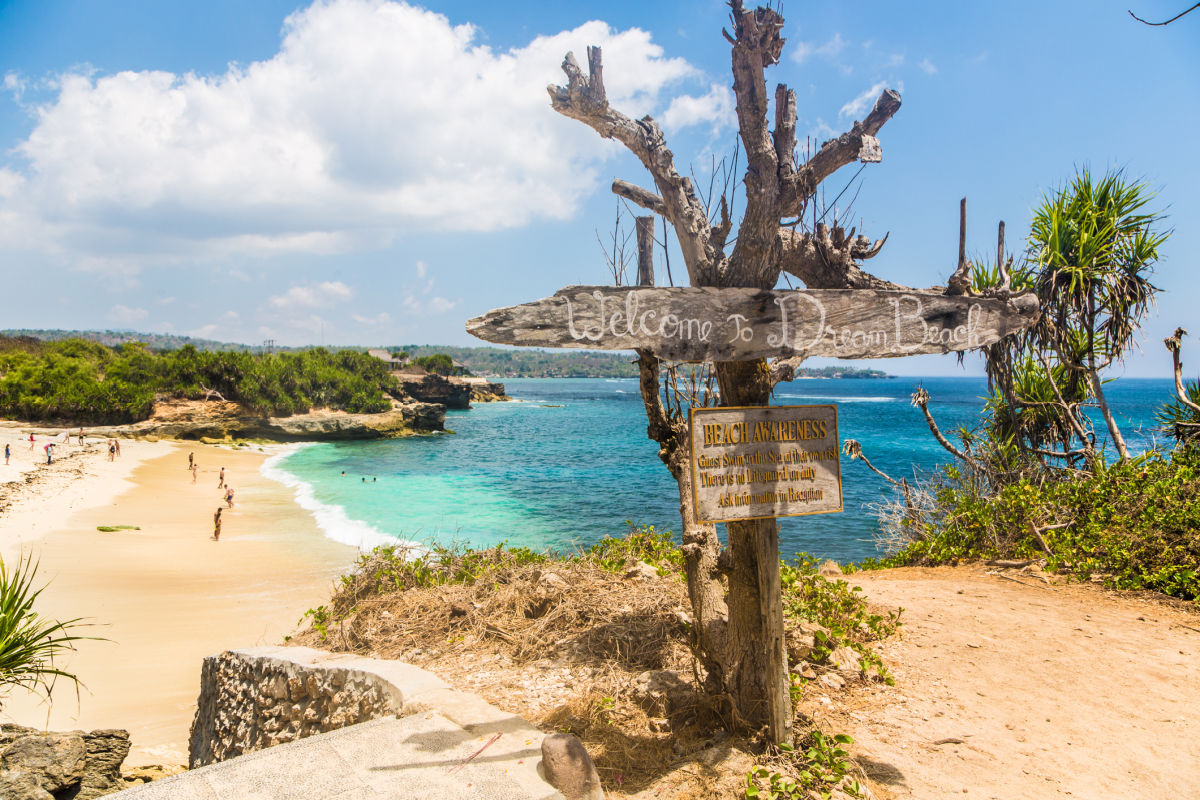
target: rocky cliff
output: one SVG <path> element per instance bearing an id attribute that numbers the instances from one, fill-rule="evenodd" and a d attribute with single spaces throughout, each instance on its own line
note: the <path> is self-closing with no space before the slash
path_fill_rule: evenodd
<path id="1" fill-rule="evenodd" d="M 90 429 L 90 435 L 155 440 L 165 438 L 193 440 L 264 439 L 275 441 L 324 441 L 392 438 L 444 430 L 445 406 L 425 402 L 394 402 L 390 411 L 368 414 L 352 414 L 339 411 L 319 410 L 287 417 L 265 417 L 252 414 L 236 403 L 219 401 L 168 401 L 158 403 L 150 419 L 134 424 Z"/>

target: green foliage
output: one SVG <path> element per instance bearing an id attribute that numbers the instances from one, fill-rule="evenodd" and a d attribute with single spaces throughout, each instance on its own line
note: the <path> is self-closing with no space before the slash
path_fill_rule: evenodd
<path id="1" fill-rule="evenodd" d="M 33 608 L 44 587 L 34 589 L 37 564 L 30 559 L 21 558 L 12 570 L 0 559 L 0 691 L 18 686 L 43 691 L 49 698 L 56 679 L 60 677 L 79 684 L 74 674 L 55 667 L 55 660 L 73 648 L 73 642 L 86 638 L 72 633 L 82 624 L 79 618 L 60 622 L 40 616 Z"/>
<path id="2" fill-rule="evenodd" d="M 138 343 L 126 343 L 114 348 L 77 338 L 31 345 L 26 340 L 0 340 L 0 415 L 29 420 L 54 420 L 72 423 L 119 424 L 143 420 L 151 414 L 156 396 L 198 399 L 206 397 L 210 389 L 263 415 L 286 416 L 324 406 L 359 414 L 390 409 L 389 392 L 399 391 L 384 362 L 359 352 L 318 349 L 268 355 L 239 352 L 199 351 L 190 344 L 174 351 L 156 354 Z"/>
<path id="3" fill-rule="evenodd" d="M 814 728 L 808 735 L 798 751 L 788 746 L 780 746 L 783 772 L 756 765 L 746 775 L 745 797 L 749 800 L 756 798 L 760 800 L 808 800 L 813 797 L 830 798 L 834 789 L 839 788 L 852 797 L 862 797 L 862 788 L 856 780 L 846 778 L 852 766 L 848 751 L 842 746 L 853 743 L 853 738 L 844 734 L 827 736 Z"/>
<path id="4" fill-rule="evenodd" d="M 444 353 L 437 353 L 426 356 L 420 356 L 413 359 L 413 363 L 423 368 L 432 373 L 445 376 L 456 374 L 456 369 L 450 356 Z"/>
<path id="5" fill-rule="evenodd" d="M 872 613 L 862 596 L 860 587 L 852 586 L 845 580 L 831 580 L 817 573 L 817 561 L 807 553 L 798 553 L 794 564 L 781 563 L 782 598 L 785 618 L 804 619 L 824 627 L 829 633 L 818 630 L 815 634 L 816 644 L 812 656 L 813 661 L 821 661 L 840 645 L 848 646 L 860 656 L 860 671 L 892 686 L 893 680 L 878 656 L 867 644 L 893 635 L 900 625 L 903 608 L 881 615 Z"/>
<path id="6" fill-rule="evenodd" d="M 1176 395 L 1163 404 L 1156 414 L 1155 418 L 1164 434 L 1171 436 L 1180 443 L 1193 445 L 1200 441 L 1200 412 L 1182 402 Z M 1193 403 L 1200 405 L 1200 381 L 1193 380 L 1184 383 L 1184 395 Z"/>
<path id="7" fill-rule="evenodd" d="M 140 526 L 128 525 L 103 525 L 101 526 L 97 526 L 97 531 L 104 532 L 115 532 L 129 530 L 140 530 Z"/>
<path id="8" fill-rule="evenodd" d="M 590 561 L 613 573 L 621 571 L 632 562 L 643 561 L 656 567 L 660 576 L 672 572 L 683 573 L 683 556 L 670 531 L 659 532 L 651 525 L 636 526 L 628 520 L 629 532 L 623 537 L 605 537 L 587 549 L 580 559 Z"/>
<path id="9" fill-rule="evenodd" d="M 1040 535 L 1050 551 L 1049 566 L 1068 570 L 1082 581 L 1100 575 L 1108 586 L 1125 589 L 1150 589 L 1187 600 L 1200 599 L 1200 452 L 1186 447 L 1166 456 L 1153 452 L 1123 463 L 1102 466 L 1097 473 L 1063 473 L 1056 477 L 1028 476 L 1003 486 L 992 494 L 981 493 L 950 466 L 932 484 L 932 501 L 922 512 L 910 545 L 886 560 L 862 563 L 864 567 L 910 564 L 937 564 L 972 558 L 1036 558 L 1046 555 L 1032 529 L 1065 522 L 1064 527 L 1044 530 Z"/>

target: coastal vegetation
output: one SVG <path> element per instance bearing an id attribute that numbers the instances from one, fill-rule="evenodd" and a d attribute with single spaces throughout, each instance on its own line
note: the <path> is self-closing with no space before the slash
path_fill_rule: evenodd
<path id="1" fill-rule="evenodd" d="M 990 388 L 980 429 L 956 431 L 957 444 L 941 434 L 929 409 L 930 396 L 921 388 L 912 396 L 934 434 L 956 460 L 914 484 L 890 478 L 898 494 L 882 506 L 882 539 L 893 553 L 863 566 L 952 563 L 964 558 L 1044 560 L 1051 569 L 1125 589 L 1148 589 L 1187 600 L 1200 600 L 1200 451 L 1194 436 L 1200 416 L 1200 386 L 1182 383 L 1179 355 L 1183 330 L 1165 341 L 1175 360 L 1177 395 L 1157 414 L 1163 433 L 1175 440 L 1175 448 L 1131 454 L 1105 398 L 1103 370 L 1121 361 L 1156 290 L 1149 278 L 1166 233 L 1157 230 L 1162 216 L 1145 210 L 1154 194 L 1117 171 L 1097 180 L 1085 169 L 1035 210 L 1026 256 L 1021 265 L 975 264 L 975 288 L 984 292 L 1011 269 L 1012 286 L 1036 292 L 1044 316 L 1036 327 L 984 349 Z M 1088 409 L 1093 409 L 1107 431 L 1111 452 L 1099 441 Z M 861 454 L 849 445 L 852 458 Z"/>
<path id="2" fill-rule="evenodd" d="M 57 621 L 39 615 L 34 606 L 44 587 L 36 587 L 37 563 L 30 557 L 22 557 L 12 566 L 0 559 L 0 708 L 5 691 L 19 687 L 44 692 L 48 697 L 56 680 L 60 678 L 79 684 L 74 674 L 56 666 L 56 662 L 73 648 L 73 642 L 86 638 L 75 633 L 84 623 L 79 619 Z"/>
<path id="3" fill-rule="evenodd" d="M 319 348 L 293 353 L 257 354 L 232 351 L 202 351 L 190 346 L 158 353 L 137 342 L 111 347 L 81 339 L 46 342 L 23 338 L 0 338 L 0 415 L 12 418 L 80 424 L 115 424 L 136 422 L 150 417 L 156 399 L 173 398 L 201 399 L 215 397 L 236 402 L 255 413 L 282 417 L 323 407 L 357 413 L 379 412 L 390 408 L 389 394 L 399 391 L 384 362 L 356 351 L 330 351 Z"/>
<path id="4" fill-rule="evenodd" d="M 681 765 L 704 762 L 702 752 L 717 736 L 755 765 L 736 774 L 728 792 L 765 797 L 770 788 L 788 785 L 823 791 L 842 784 L 852 763 L 843 749 L 845 736 L 820 730 L 812 718 L 797 710 L 797 746 L 765 752 L 722 707 L 703 696 L 693 670 L 684 556 L 677 538 L 648 526 L 631 526 L 625 536 L 607 537 L 587 548 L 568 553 L 542 552 L 507 545 L 481 550 L 436 545 L 383 547 L 361 556 L 352 571 L 341 578 L 329 603 L 307 611 L 308 628 L 292 642 L 339 651 L 402 658 L 446 674 L 481 656 L 495 675 L 495 684 L 472 685 L 487 699 L 542 726 L 575 734 L 585 743 L 611 796 L 654 789 Z M 815 560 L 801 553 L 793 563 L 781 565 L 787 646 L 793 663 L 792 696 L 799 703 L 821 679 L 832 682 L 891 683 L 890 675 L 870 645 L 897 631 L 901 612 L 877 613 L 846 580 L 820 574 Z M 544 676 L 553 662 L 568 672 L 561 701 L 533 709 L 521 688 L 535 664 Z"/>

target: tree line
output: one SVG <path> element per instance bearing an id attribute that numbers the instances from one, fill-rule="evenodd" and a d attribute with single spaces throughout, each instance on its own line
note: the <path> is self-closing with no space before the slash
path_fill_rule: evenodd
<path id="1" fill-rule="evenodd" d="M 322 348 L 274 354 L 202 351 L 188 345 L 177 350 L 156 352 L 137 342 L 112 347 L 81 339 L 41 342 L 24 337 L 0 339 L 0 415 L 29 421 L 53 421 L 74 424 L 125 424 L 149 418 L 157 399 L 174 398 L 187 399 L 218 398 L 239 403 L 252 412 L 270 416 L 286 416 L 324 407 L 356 413 L 380 412 L 390 408 L 389 396 L 401 393 L 384 362 L 360 352 L 347 350 L 333 352 Z"/>

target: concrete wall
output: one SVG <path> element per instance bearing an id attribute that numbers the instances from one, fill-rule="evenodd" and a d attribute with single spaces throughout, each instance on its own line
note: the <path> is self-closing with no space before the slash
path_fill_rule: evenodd
<path id="1" fill-rule="evenodd" d="M 435 676 L 405 663 L 332 654 L 301 647 L 265 647 L 226 652 L 203 661 L 200 693 L 189 744 L 189 768 L 193 768 L 372 719 L 422 710 L 415 696 L 430 692 L 457 694 Z"/>

